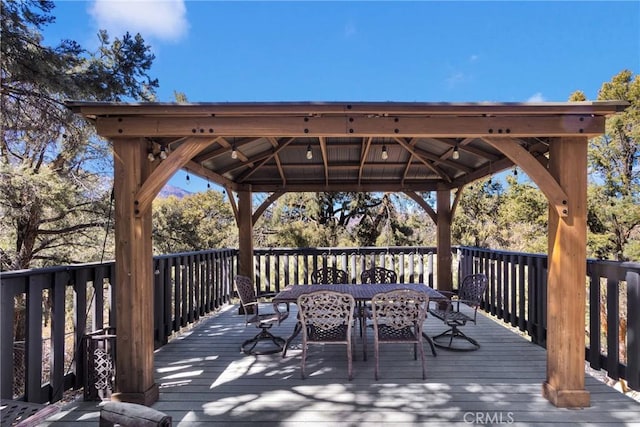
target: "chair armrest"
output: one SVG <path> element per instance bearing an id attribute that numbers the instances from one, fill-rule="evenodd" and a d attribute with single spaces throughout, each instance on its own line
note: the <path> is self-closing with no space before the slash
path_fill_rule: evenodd
<path id="1" fill-rule="evenodd" d="M 456 299 L 458 300 L 454 300 L 459 304 L 460 303 L 462 303 L 468 306 L 473 309 L 477 309 L 480 305 L 481 304 L 476 301 L 473 301 L 460 299 Z"/>
<path id="2" fill-rule="evenodd" d="M 457 296 L 458 292 L 456 290 L 452 291 L 438 290 L 438 293 L 442 294 L 444 296 L 448 299 L 452 299 L 452 298 Z M 441 300 L 433 300 L 436 301 L 443 301 Z"/>
<path id="3" fill-rule="evenodd" d="M 244 304 L 242 304 L 242 307 L 246 309 L 247 308 L 253 307 L 256 306 L 256 307 L 259 306 L 259 303 L 256 301 L 252 302 L 251 302 Z"/>
<path id="4" fill-rule="evenodd" d="M 272 302 L 272 304 L 274 312 L 282 314 L 286 313 L 287 314 L 287 316 L 290 311 L 290 303 L 288 302 Z M 281 311 L 282 307 L 284 307 L 285 312 Z"/>

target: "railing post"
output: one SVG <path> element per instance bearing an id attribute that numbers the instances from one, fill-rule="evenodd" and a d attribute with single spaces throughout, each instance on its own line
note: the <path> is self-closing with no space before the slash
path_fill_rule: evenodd
<path id="1" fill-rule="evenodd" d="M 628 268 L 626 273 L 627 293 L 627 358 L 627 378 L 629 387 L 640 391 L 640 263 L 623 263 L 622 266 Z"/>

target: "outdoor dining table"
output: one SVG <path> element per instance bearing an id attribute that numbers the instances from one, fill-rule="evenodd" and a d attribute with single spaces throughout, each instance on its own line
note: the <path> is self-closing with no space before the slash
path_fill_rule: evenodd
<path id="1" fill-rule="evenodd" d="M 364 325 L 364 307 L 366 302 L 371 301 L 376 294 L 383 292 L 406 289 L 418 291 L 427 294 L 430 300 L 447 299 L 444 295 L 440 293 L 436 290 L 424 284 L 392 284 L 375 283 L 371 284 L 325 284 L 291 285 L 284 288 L 271 300 L 276 310 L 278 305 L 284 303 L 296 303 L 299 296 L 317 291 L 327 290 L 349 294 L 353 296 L 359 308 L 362 325 Z M 291 336 L 287 338 L 282 353 L 283 359 L 290 344 L 301 331 L 301 323 L 298 321 Z M 436 351 L 433 342 L 429 336 L 423 332 L 423 336 L 430 345 L 433 355 L 436 356 Z M 366 349 L 364 353 L 366 359 Z"/>

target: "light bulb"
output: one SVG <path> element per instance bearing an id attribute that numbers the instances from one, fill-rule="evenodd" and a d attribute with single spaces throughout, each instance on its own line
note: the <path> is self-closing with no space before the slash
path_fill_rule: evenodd
<path id="1" fill-rule="evenodd" d="M 159 154 L 159 158 L 162 160 L 165 160 L 167 157 L 166 147 L 162 147 Z"/>
<path id="2" fill-rule="evenodd" d="M 306 158 L 309 160 L 311 160 L 313 157 L 313 153 L 311 149 L 310 145 L 308 145 L 306 154 Z"/>
<path id="3" fill-rule="evenodd" d="M 382 152 L 381 157 L 383 160 L 387 160 L 388 158 L 388 154 L 386 146 L 383 146 L 382 148 Z"/>
<path id="4" fill-rule="evenodd" d="M 459 159 L 459 151 L 457 146 L 455 146 L 453 151 L 452 154 L 452 158 L 455 160 Z"/>
<path id="5" fill-rule="evenodd" d="M 155 161 L 155 155 L 151 152 L 149 152 L 147 158 L 149 162 L 151 162 Z"/>
<path id="6" fill-rule="evenodd" d="M 237 151 L 234 145 L 231 153 L 231 158 L 233 159 L 237 159 L 238 156 Z"/>

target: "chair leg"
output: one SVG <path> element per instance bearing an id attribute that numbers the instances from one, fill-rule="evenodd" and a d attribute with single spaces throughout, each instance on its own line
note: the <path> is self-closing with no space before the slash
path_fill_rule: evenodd
<path id="1" fill-rule="evenodd" d="M 453 325 L 450 329 L 442 333 L 437 335 L 432 338 L 434 344 L 439 347 L 445 349 L 455 351 L 472 351 L 476 350 L 480 348 L 480 344 L 474 339 L 468 336 L 458 329 L 457 325 Z M 470 343 L 473 347 L 462 348 L 460 347 L 456 347 L 453 345 L 454 339 L 463 339 Z M 449 337 L 449 344 L 445 345 L 438 343 L 438 339 L 444 338 Z"/>
<path id="2" fill-rule="evenodd" d="M 353 378 L 352 358 L 353 355 L 351 342 L 350 344 L 349 342 L 347 345 L 347 349 L 348 369 L 348 378 L 350 382 Z"/>
<path id="3" fill-rule="evenodd" d="M 366 325 L 366 318 L 363 316 L 361 320 L 362 343 L 363 349 L 363 360 L 367 362 L 367 339 L 366 334 L 367 336 Z"/>
<path id="4" fill-rule="evenodd" d="M 422 334 L 424 339 L 426 339 L 426 340 L 430 346 L 432 353 L 433 357 L 437 357 L 437 355 L 434 343 L 431 337 L 429 336 L 424 332 Z"/>
<path id="5" fill-rule="evenodd" d="M 426 378 L 425 356 L 424 353 L 424 347 L 422 343 L 420 343 L 419 347 L 418 345 L 418 350 L 420 354 L 422 369 L 422 377 L 424 381 Z"/>
<path id="6" fill-rule="evenodd" d="M 375 368 L 375 373 L 374 375 L 376 382 L 379 378 L 379 344 L 375 338 L 374 339 L 374 348 Z"/>
<path id="7" fill-rule="evenodd" d="M 282 351 L 286 344 L 286 340 L 280 337 L 275 336 L 268 331 L 268 327 L 261 327 L 261 332 L 252 338 L 242 343 L 241 349 L 245 354 L 252 355 L 262 355 L 278 353 Z M 253 351 L 260 341 L 270 341 L 274 344 L 273 348 L 259 351 Z"/>
<path id="8" fill-rule="evenodd" d="M 307 353 L 307 344 L 305 343 L 304 342 L 302 346 L 301 367 L 301 378 L 304 379 L 305 379 L 305 364 Z"/>

